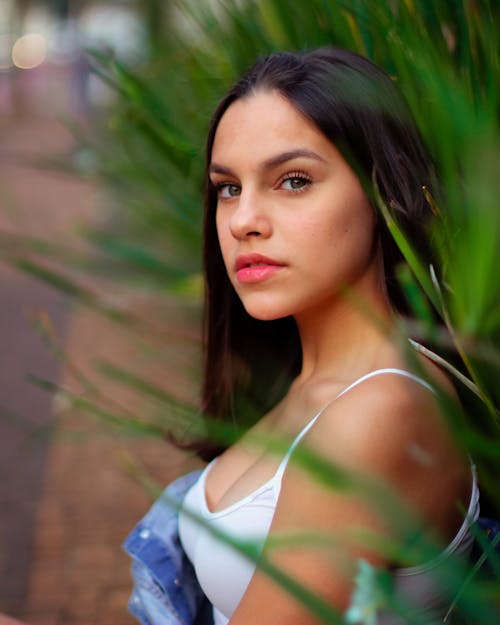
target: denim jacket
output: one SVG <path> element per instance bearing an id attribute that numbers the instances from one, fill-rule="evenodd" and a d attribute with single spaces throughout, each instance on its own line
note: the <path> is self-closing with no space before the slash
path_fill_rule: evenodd
<path id="1" fill-rule="evenodd" d="M 132 574 L 134 586 L 129 602 L 129 611 L 144 625 L 213 625 L 212 607 L 204 595 L 197 581 L 194 570 L 180 544 L 178 533 L 178 511 L 185 494 L 198 478 L 201 472 L 194 471 L 179 478 L 168 486 L 146 515 L 136 526 L 124 542 L 124 549 L 132 559 Z"/>

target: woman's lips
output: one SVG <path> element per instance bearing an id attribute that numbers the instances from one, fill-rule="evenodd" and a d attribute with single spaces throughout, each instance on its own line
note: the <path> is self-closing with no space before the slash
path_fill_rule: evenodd
<path id="1" fill-rule="evenodd" d="M 236 260 L 235 267 L 237 280 L 241 283 L 255 283 L 263 281 L 267 279 L 282 269 L 284 265 L 278 261 L 272 259 L 259 254 L 239 255 Z"/>

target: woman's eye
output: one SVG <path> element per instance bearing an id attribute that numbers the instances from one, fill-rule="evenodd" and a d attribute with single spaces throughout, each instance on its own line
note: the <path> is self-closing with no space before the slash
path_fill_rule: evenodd
<path id="1" fill-rule="evenodd" d="M 223 183 L 216 185 L 218 198 L 227 199 L 239 196 L 240 194 L 240 188 L 238 185 L 229 183 Z"/>
<path id="2" fill-rule="evenodd" d="M 284 179 L 281 183 L 281 187 L 288 191 L 297 192 L 305 189 L 311 182 L 310 178 L 303 175 L 290 175 Z"/>

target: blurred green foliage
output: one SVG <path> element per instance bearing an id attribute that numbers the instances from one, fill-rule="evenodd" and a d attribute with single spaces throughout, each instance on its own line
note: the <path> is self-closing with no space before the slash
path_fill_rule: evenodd
<path id="1" fill-rule="evenodd" d="M 219 98 L 256 57 L 277 49 L 305 49 L 327 44 L 345 46 L 368 56 L 388 70 L 403 90 L 436 164 L 444 191 L 441 198 L 429 198 L 439 216 L 435 236 L 439 259 L 444 269 L 443 284 L 434 283 L 429 268 L 418 266 L 418 250 L 411 250 L 395 226 L 395 235 L 406 255 L 413 273 L 401 272 L 410 292 L 415 293 L 416 318 L 425 321 L 425 308 L 411 282 L 416 279 L 449 327 L 448 337 L 463 356 L 466 371 L 477 385 L 493 421 L 498 421 L 500 390 L 496 382 L 500 360 L 498 349 L 500 334 L 500 281 L 495 279 L 500 235 L 500 219 L 497 204 L 496 176 L 500 168 L 499 128 L 500 98 L 500 7 L 497 2 L 457 0 L 445 2 L 410 1 L 292 2 L 271 0 L 239 2 L 171 2 L 164 26 L 163 44 L 141 68 L 128 69 L 108 55 L 94 53 L 94 69 L 116 92 L 100 141 L 92 146 L 99 158 L 99 174 L 116 199 L 115 220 L 110 230 L 93 233 L 93 240 L 106 254 L 139 271 L 142 280 L 149 278 L 153 289 L 181 289 L 185 278 L 192 291 L 198 283 L 188 279 L 200 269 L 201 199 L 204 138 L 210 116 Z M 420 330 L 426 334 L 433 334 L 425 325 Z"/>
<path id="2" fill-rule="evenodd" d="M 96 133 L 82 139 L 82 148 L 91 153 L 100 181 L 108 191 L 109 211 L 106 225 L 87 233 L 100 255 L 93 269 L 131 286 L 147 290 L 160 299 L 171 295 L 201 301 L 200 266 L 204 137 L 212 111 L 229 86 L 260 55 L 283 49 L 300 50 L 331 44 L 359 51 L 386 69 L 400 85 L 436 164 L 444 192 L 431 199 L 438 217 L 434 237 L 443 277 L 438 281 L 430 268 L 419 265 L 418 250 L 413 250 L 393 223 L 393 232 L 409 263 L 399 274 L 414 304 L 414 318 L 408 325 L 412 335 L 435 349 L 450 369 L 457 368 L 467 379 L 467 385 L 459 384 L 467 415 L 465 423 L 447 406 L 458 437 L 468 448 L 477 463 L 489 510 L 500 518 L 500 496 L 498 491 L 500 390 L 500 220 L 498 193 L 500 162 L 500 5 L 496 0 L 307 0 L 248 0 L 204 3 L 198 0 L 178 0 L 162 8 L 163 19 L 154 24 L 154 38 L 147 61 L 129 68 L 108 54 L 92 51 L 93 69 L 115 94 Z M 494 577 L 464 586 L 465 574 L 453 580 L 459 613 L 475 623 L 497 625 L 499 609 L 498 568 Z M 170 427 L 172 413 L 189 421 L 196 418 L 196 408 L 184 408 L 161 389 L 115 365 L 101 364 L 101 372 L 144 394 L 153 395 L 163 408 L 164 425 L 144 419 L 144 432 L 160 435 Z M 19 259 L 17 265 L 108 314 L 114 314 L 75 284 Z M 304 594 L 303 600 L 327 622 L 338 622 L 326 609 Z M 268 571 L 297 594 L 295 585 L 272 569 Z M 442 323 L 435 323 L 428 301 L 436 307 Z M 131 419 L 130 432 L 141 430 L 137 420 Z M 99 396 L 86 406 L 96 413 Z M 119 322 L 133 324 L 133 320 L 114 315 Z M 163 342 L 151 337 L 159 353 Z M 390 222 L 391 217 L 385 206 L 379 207 Z M 112 423 L 117 417 L 103 411 Z M 82 399 L 73 398 L 82 409 Z"/>

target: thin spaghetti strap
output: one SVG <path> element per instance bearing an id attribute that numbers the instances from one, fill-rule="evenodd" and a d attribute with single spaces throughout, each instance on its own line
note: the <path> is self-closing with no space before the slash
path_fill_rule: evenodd
<path id="1" fill-rule="evenodd" d="M 383 368 L 381 369 L 375 370 L 368 373 L 359 378 L 337 395 L 336 399 L 367 379 L 385 373 L 391 373 L 403 376 L 411 379 L 419 383 L 433 393 L 435 393 L 435 389 L 426 381 L 422 378 L 406 370 L 395 368 Z M 330 402 L 321 410 L 323 410 L 332 402 Z"/>
<path id="2" fill-rule="evenodd" d="M 313 417 L 299 433 L 294 440 L 287 451 L 281 462 L 275 475 L 278 482 L 280 482 L 285 470 L 288 463 L 290 457 L 295 449 L 302 439 L 311 428 L 319 417 L 324 409 L 323 408 Z"/>
<path id="3" fill-rule="evenodd" d="M 422 378 L 406 370 L 394 368 L 382 368 L 370 372 L 360 377 L 343 390 L 318 411 L 311 420 L 306 424 L 293 441 L 282 460 L 275 475 L 280 482 L 289 460 L 289 459 L 296 447 L 326 409 L 337 399 L 359 384 L 370 378 L 381 374 L 390 373 L 403 376 L 413 380 L 425 387 L 432 393 L 436 392 L 434 388 L 426 381 Z"/>

